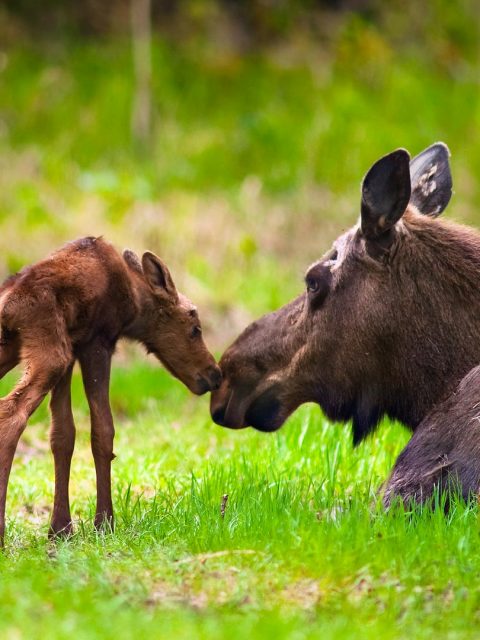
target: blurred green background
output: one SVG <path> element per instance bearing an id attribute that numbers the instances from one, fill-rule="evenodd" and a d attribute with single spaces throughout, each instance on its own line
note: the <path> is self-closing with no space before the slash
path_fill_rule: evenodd
<path id="1" fill-rule="evenodd" d="M 119 247 L 156 251 L 167 260 L 180 288 L 199 305 L 210 344 L 219 352 L 252 318 L 286 302 L 302 288 L 303 270 L 327 248 L 333 237 L 356 221 L 361 177 L 377 157 L 401 145 L 414 154 L 436 140 L 444 140 L 451 149 L 455 194 L 446 215 L 473 224 L 480 220 L 479 87 L 479 40 L 480 6 L 475 0 L 381 1 L 251 0 L 152 0 L 148 28 L 151 32 L 151 75 L 142 27 L 131 35 L 135 16 L 150 0 L 66 2 L 62 0 L 9 0 L 0 4 L 0 277 L 42 257 L 65 241 L 83 235 L 104 234 Z M 148 118 L 145 127 L 132 124 L 140 92 Z"/>

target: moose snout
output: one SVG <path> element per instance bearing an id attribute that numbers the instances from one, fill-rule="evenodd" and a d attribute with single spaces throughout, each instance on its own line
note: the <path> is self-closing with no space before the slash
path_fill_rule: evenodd
<path id="1" fill-rule="evenodd" d="M 220 387 L 222 380 L 222 374 L 220 368 L 216 365 L 211 365 L 205 369 L 202 373 L 197 375 L 196 382 L 196 388 L 195 392 L 199 395 L 201 395 L 207 392 L 216 390 Z"/>
<path id="2" fill-rule="evenodd" d="M 213 421 L 217 424 L 221 426 L 225 426 L 225 413 L 226 407 L 223 405 L 219 405 L 217 406 L 212 406 L 211 409 L 211 414 Z"/>
<path id="3" fill-rule="evenodd" d="M 210 411 L 212 419 L 215 423 L 221 426 L 232 429 L 242 429 L 247 426 L 244 422 L 244 402 L 238 402 L 238 398 L 233 397 L 231 388 L 228 380 L 224 377 L 222 383 L 218 389 L 212 392 L 210 402 Z"/>
<path id="4" fill-rule="evenodd" d="M 210 411 L 213 421 L 220 426 L 226 426 L 225 421 L 225 415 L 228 404 L 228 401 L 230 397 L 230 391 L 226 380 L 224 377 L 223 382 L 218 389 L 212 392 L 210 400 Z"/>

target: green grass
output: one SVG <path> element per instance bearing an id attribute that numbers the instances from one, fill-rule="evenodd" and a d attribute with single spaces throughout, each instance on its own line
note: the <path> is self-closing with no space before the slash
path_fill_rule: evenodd
<path id="1" fill-rule="evenodd" d="M 52 497 L 53 464 L 47 446 L 47 421 L 44 407 L 27 430 L 12 472 L 8 504 L 8 546 L 0 561 L 0 633 L 4 638 L 33 637 L 62 638 L 71 633 L 80 638 L 174 637 L 179 638 L 321 638 L 477 637 L 480 609 L 477 509 L 458 503 L 446 517 L 441 508 L 410 513 L 399 510 L 384 514 L 374 496 L 408 437 L 400 426 L 384 423 L 375 436 L 353 451 L 349 427 L 329 424 L 314 405 L 301 408 L 280 432 L 269 436 L 249 430 L 233 433 L 212 425 L 207 414 L 208 398 L 192 398 L 161 369 L 137 362 L 128 369 L 114 369 L 111 401 L 117 416 L 116 457 L 114 464 L 114 498 L 117 526 L 114 534 L 98 534 L 93 531 L 94 475 L 88 440 L 88 416 L 78 374 L 73 382 L 78 434 L 73 469 L 72 490 L 76 535 L 55 545 L 47 542 L 47 526 Z M 225 493 L 229 496 L 223 518 L 220 504 Z M 2 384 L 2 392 L 11 386 L 12 376 Z"/>

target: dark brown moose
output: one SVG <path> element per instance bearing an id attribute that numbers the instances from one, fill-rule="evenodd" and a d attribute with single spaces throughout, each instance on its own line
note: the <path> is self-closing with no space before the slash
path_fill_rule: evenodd
<path id="1" fill-rule="evenodd" d="M 338 238 L 326 255 L 306 271 L 306 291 L 284 307 L 253 322 L 226 351 L 220 361 L 224 381 L 211 398 L 212 420 L 231 429 L 251 426 L 262 431 L 275 431 L 302 402 L 317 402 L 329 418 L 336 421 L 351 421 L 355 445 L 373 430 L 384 415 L 397 419 L 414 431 L 434 407 L 452 393 L 463 377 L 480 361 L 480 234 L 472 229 L 437 219 L 450 200 L 452 186 L 446 145 L 437 142 L 411 161 L 408 153 L 401 148 L 380 159 L 370 168 L 362 184 L 360 223 Z M 422 472 L 433 471 L 443 459 L 443 450 L 455 447 L 450 430 L 437 426 L 434 463 L 425 463 Z M 389 494 L 397 492 L 407 469 L 414 469 L 422 446 L 419 432 L 416 448 L 412 449 Z M 458 441 L 464 424 L 458 424 Z"/>
<path id="2" fill-rule="evenodd" d="M 68 533 L 72 530 L 68 490 L 71 459 L 74 447 L 75 429 L 71 408 L 70 385 L 74 361 L 79 360 L 91 415 L 91 442 L 97 477 L 97 499 L 95 525 L 113 525 L 110 472 L 113 455 L 114 428 L 109 402 L 109 383 L 111 360 L 118 339 L 124 337 L 139 341 L 194 393 L 199 395 L 220 386 L 221 373 L 203 340 L 196 307 L 176 289 L 168 268 L 157 256 L 147 251 L 140 261 L 132 251 L 126 251 L 121 255 L 101 238 L 88 237 L 70 243 L 44 260 L 8 279 L 0 289 L 0 378 L 21 361 L 26 368 L 22 379 L 11 393 L 0 400 L 0 541 L 4 539 L 6 491 L 12 462 L 19 438 L 30 416 L 48 392 L 52 391 L 50 408 L 52 417 L 51 444 L 55 466 L 55 493 L 51 529 L 51 534 Z"/>

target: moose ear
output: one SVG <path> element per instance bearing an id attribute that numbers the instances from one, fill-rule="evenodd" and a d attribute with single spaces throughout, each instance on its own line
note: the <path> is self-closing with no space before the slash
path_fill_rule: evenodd
<path id="1" fill-rule="evenodd" d="M 447 146 L 441 141 L 432 145 L 413 158 L 410 164 L 410 172 L 412 191 L 410 202 L 417 207 L 420 213 L 433 217 L 439 216 L 449 203 L 452 193 L 452 180 L 449 163 L 450 152 Z"/>
<path id="2" fill-rule="evenodd" d="M 170 296 L 175 297 L 177 296 L 176 288 L 170 273 L 167 267 L 159 257 L 150 252 L 145 252 L 142 257 L 142 267 L 145 278 L 147 282 L 154 291 L 163 291 Z"/>
<path id="3" fill-rule="evenodd" d="M 368 239 L 376 239 L 392 228 L 404 213 L 410 199 L 411 189 L 409 163 L 410 157 L 407 151 L 403 149 L 397 149 L 379 160 L 373 165 L 364 178 L 362 185 L 361 216 L 361 230 Z"/>

